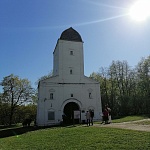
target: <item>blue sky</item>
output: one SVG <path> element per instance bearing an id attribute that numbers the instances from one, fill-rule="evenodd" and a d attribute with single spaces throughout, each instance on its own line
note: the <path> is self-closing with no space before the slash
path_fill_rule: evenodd
<path id="1" fill-rule="evenodd" d="M 53 51 L 57 41 L 63 31 L 68 28 L 72 27 L 79 32 L 84 42 L 84 67 L 85 75 L 88 76 L 93 72 L 97 72 L 100 67 L 108 67 L 113 60 L 126 60 L 132 68 L 139 62 L 142 57 L 147 57 L 150 52 L 150 44 L 149 40 L 150 36 L 150 19 L 143 22 L 138 22 L 134 21 L 128 16 L 129 8 L 136 0 L 0 0 L 0 73 L 0 81 L 2 81 L 3 77 L 7 76 L 11 74 L 17 75 L 21 78 L 25 78 L 29 79 L 35 88 L 35 83 L 41 76 L 46 75 L 53 69 Z"/>

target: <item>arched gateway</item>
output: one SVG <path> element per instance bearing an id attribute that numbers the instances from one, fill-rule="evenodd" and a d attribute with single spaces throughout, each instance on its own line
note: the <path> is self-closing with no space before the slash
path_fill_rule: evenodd
<path id="1" fill-rule="evenodd" d="M 63 111 L 64 112 L 63 119 L 64 123 L 66 124 L 70 124 L 79 123 L 80 121 L 80 109 L 78 104 L 74 102 L 70 102 L 66 104 Z M 75 117 L 76 113 L 78 113 L 78 114 L 77 118 L 76 115 Z"/>
<path id="2" fill-rule="evenodd" d="M 81 35 L 75 30 L 71 27 L 62 32 L 62 33 L 56 44 L 55 48 L 53 52 L 53 76 L 49 77 L 39 81 L 38 88 L 38 100 L 37 113 L 37 117 L 36 121 L 38 126 L 46 126 L 50 125 L 59 124 L 62 122 L 62 116 L 66 116 L 64 120 L 67 124 L 77 123 L 86 121 L 85 112 L 90 109 L 94 109 L 94 120 L 99 120 L 102 114 L 101 101 L 100 90 L 100 86 L 99 82 L 85 76 L 84 73 L 84 62 L 83 41 Z M 92 54 L 95 51 L 91 51 Z"/>

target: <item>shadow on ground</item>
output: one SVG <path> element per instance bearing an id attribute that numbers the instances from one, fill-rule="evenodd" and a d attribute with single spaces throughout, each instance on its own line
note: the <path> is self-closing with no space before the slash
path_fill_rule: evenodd
<path id="1" fill-rule="evenodd" d="M 40 127 L 34 126 L 30 126 L 28 127 L 24 127 L 12 128 L 0 130 L 0 138 L 4 138 L 7 137 L 20 135 L 28 132 L 37 130 L 42 129 L 54 127 L 54 126 Z"/>
<path id="2" fill-rule="evenodd" d="M 27 132 L 36 130 L 40 129 L 37 127 L 32 126 L 28 127 L 24 127 L 12 128 L 8 129 L 0 130 L 0 138 L 10 137 L 11 136 L 15 136 L 26 133 Z"/>
<path id="3" fill-rule="evenodd" d="M 21 127 L 13 128 L 5 128 L 7 129 L 4 128 L 0 130 L 0 138 L 4 138 L 7 137 L 20 135 L 28 132 L 42 129 L 50 128 L 55 127 L 59 127 L 57 126 L 62 127 L 67 127 L 71 128 L 72 127 L 76 127 L 76 125 L 54 125 L 50 126 L 46 126 L 42 127 L 34 126 Z"/>

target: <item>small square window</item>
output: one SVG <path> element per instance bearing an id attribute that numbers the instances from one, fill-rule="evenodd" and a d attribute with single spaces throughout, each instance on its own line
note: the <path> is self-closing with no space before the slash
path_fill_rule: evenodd
<path id="1" fill-rule="evenodd" d="M 73 97 L 73 94 L 71 94 L 71 97 Z"/>
<path id="2" fill-rule="evenodd" d="M 48 120 L 55 120 L 55 112 L 51 111 L 48 111 Z"/>

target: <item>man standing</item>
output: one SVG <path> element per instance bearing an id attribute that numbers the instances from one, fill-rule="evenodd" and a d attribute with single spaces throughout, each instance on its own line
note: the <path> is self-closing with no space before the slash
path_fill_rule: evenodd
<path id="1" fill-rule="evenodd" d="M 89 125 L 90 127 L 90 114 L 88 110 L 86 113 L 87 127 Z"/>
<path id="2" fill-rule="evenodd" d="M 107 105 L 108 117 L 108 123 L 111 123 L 111 110 Z"/>
<path id="3" fill-rule="evenodd" d="M 92 126 L 93 124 L 93 120 L 94 114 L 94 110 L 91 110 L 90 112 L 91 122 Z"/>

